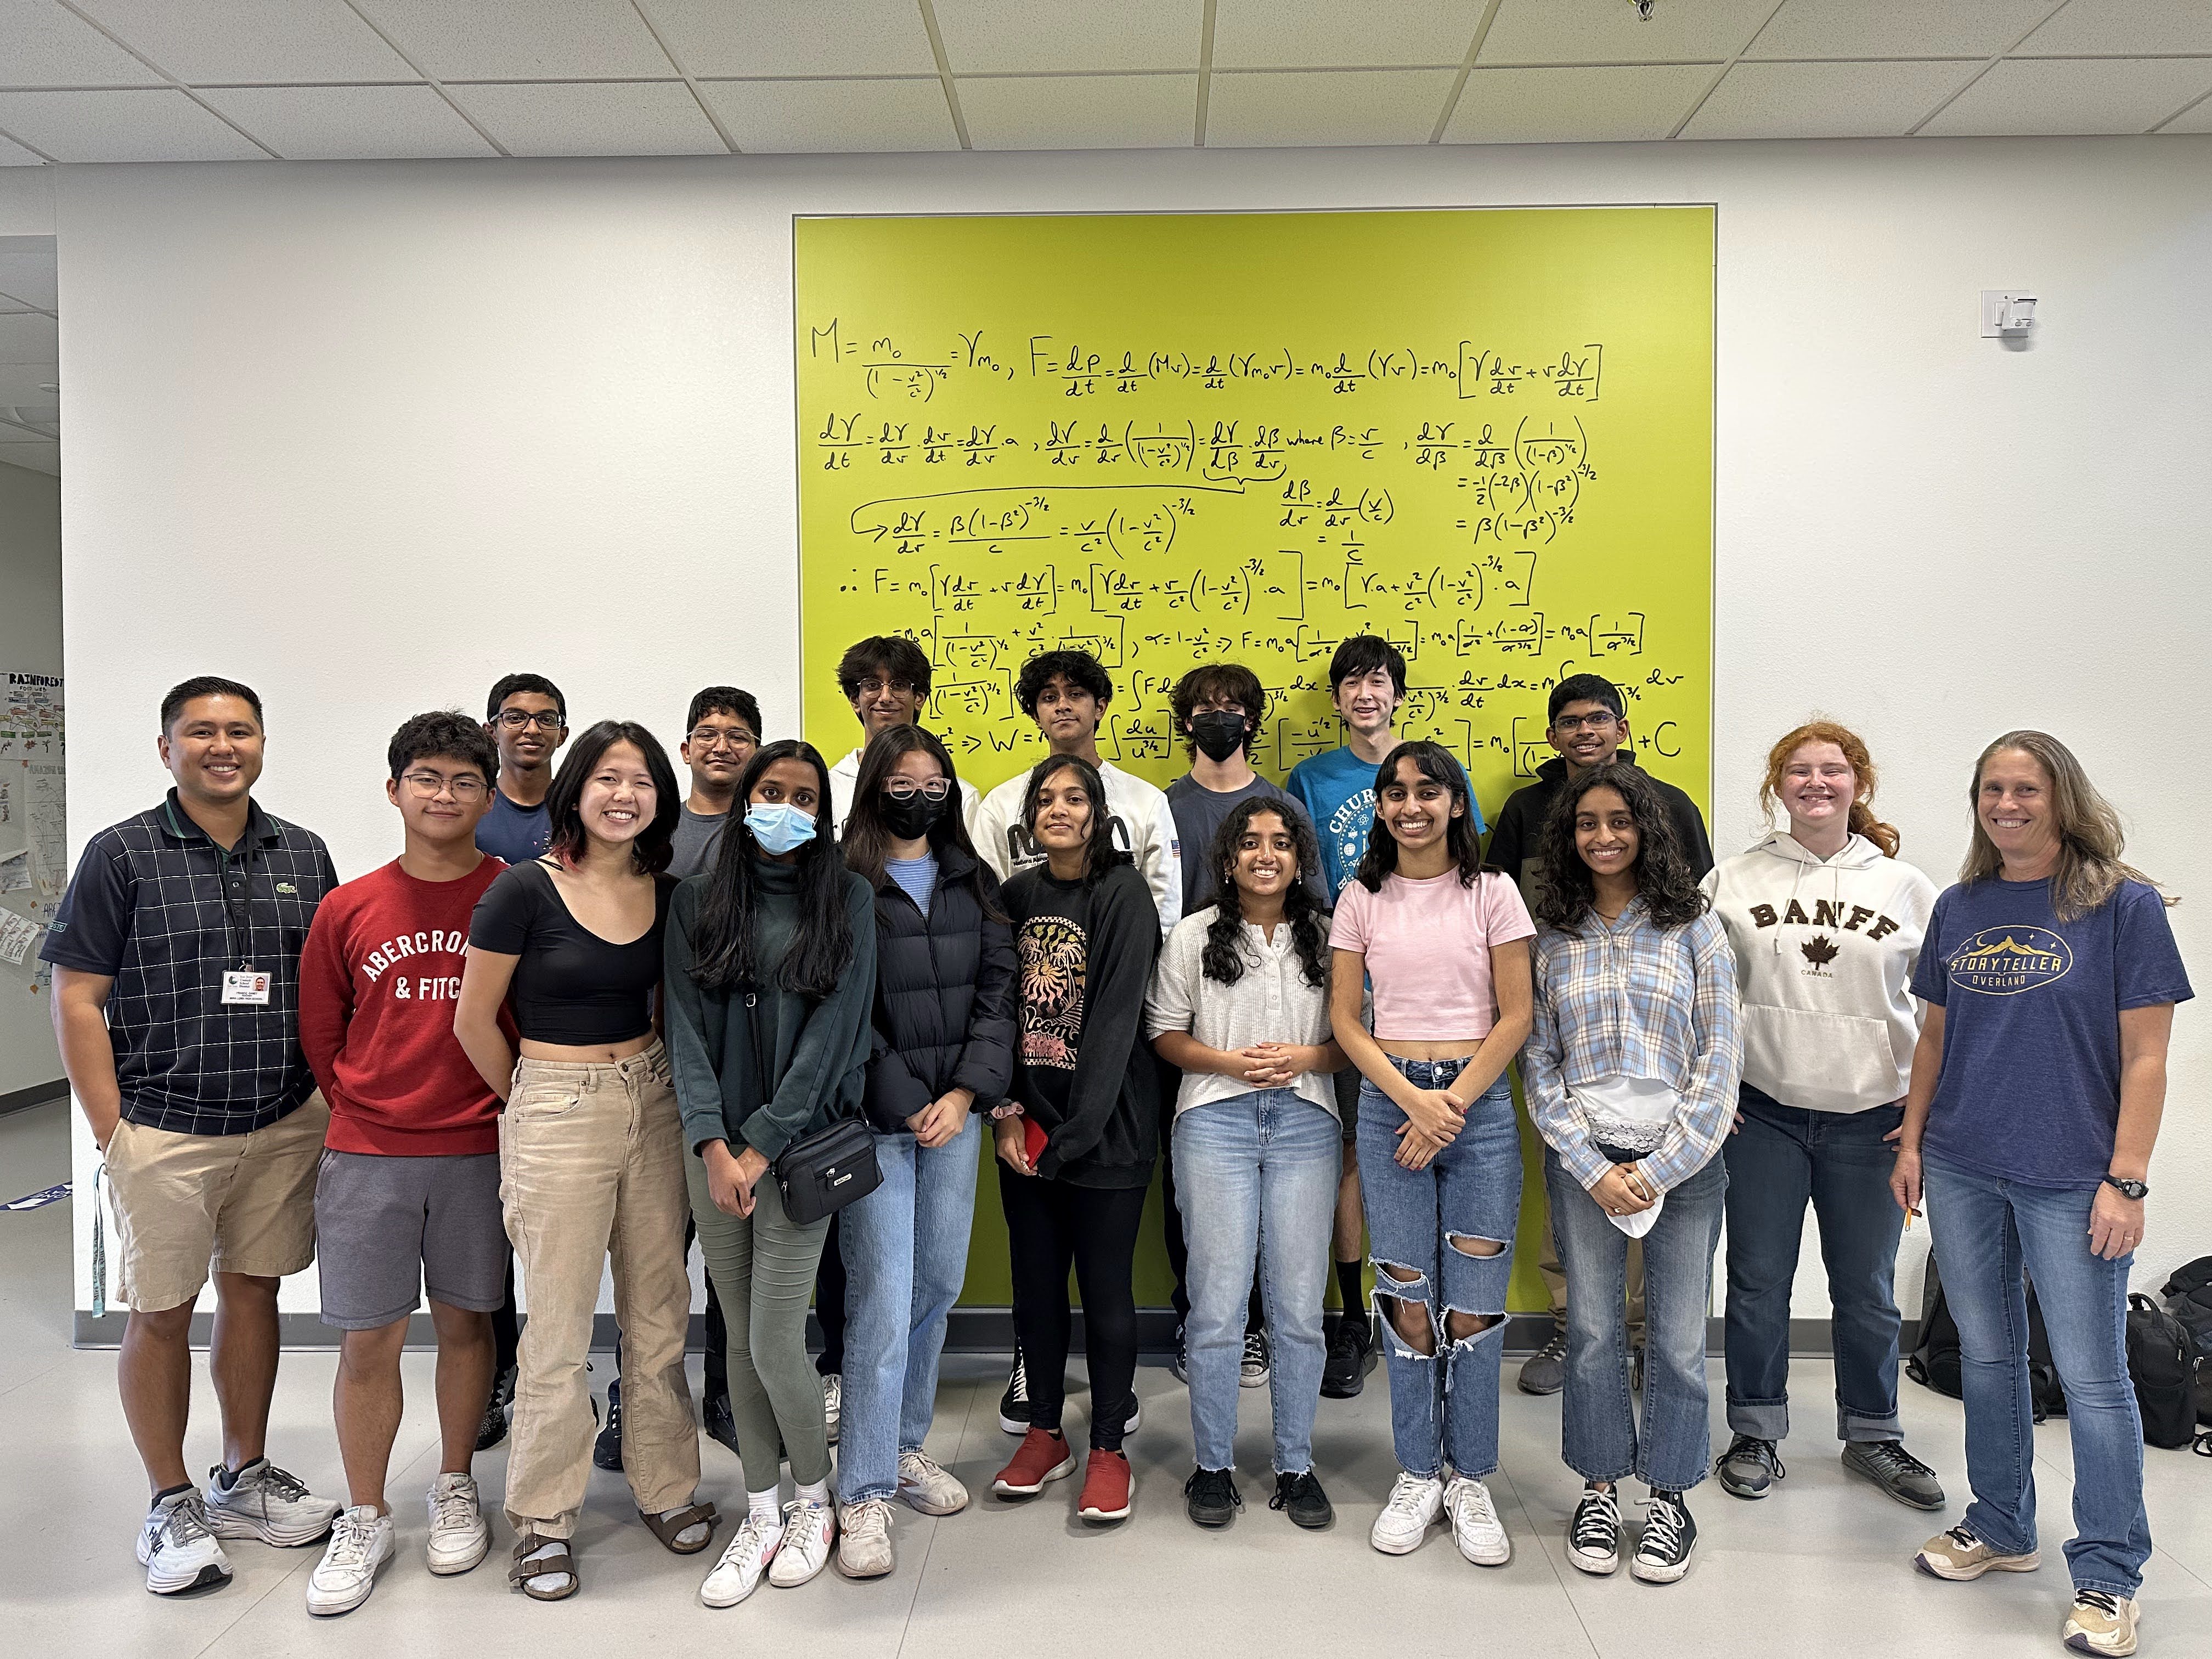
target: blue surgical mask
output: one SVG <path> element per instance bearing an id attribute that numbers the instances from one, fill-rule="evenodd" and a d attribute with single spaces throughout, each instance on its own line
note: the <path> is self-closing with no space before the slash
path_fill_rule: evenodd
<path id="1" fill-rule="evenodd" d="M 765 803 L 749 805 L 744 822 L 759 846 L 769 854 L 779 855 L 793 852 L 817 836 L 817 826 L 815 816 L 788 803 Z"/>

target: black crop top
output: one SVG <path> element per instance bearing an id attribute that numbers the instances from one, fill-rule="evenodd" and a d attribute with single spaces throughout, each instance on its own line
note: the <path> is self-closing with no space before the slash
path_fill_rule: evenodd
<path id="1" fill-rule="evenodd" d="M 532 1041 L 570 1047 L 627 1042 L 652 1031 L 651 995 L 663 975 L 663 938 L 674 879 L 657 877 L 655 915 L 648 933 L 629 944 L 613 945 L 582 927 L 569 912 L 544 865 L 534 860 L 507 869 L 495 878 L 474 907 L 469 943 L 478 949 L 519 957 L 512 981 L 511 1000 L 520 1035 Z"/>

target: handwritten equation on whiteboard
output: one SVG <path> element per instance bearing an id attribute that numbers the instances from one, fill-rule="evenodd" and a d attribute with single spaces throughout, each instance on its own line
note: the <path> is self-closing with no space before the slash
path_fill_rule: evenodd
<path id="1" fill-rule="evenodd" d="M 1073 645 L 1096 652 L 1116 681 L 1104 752 L 1160 782 L 1188 764 L 1171 729 L 1168 692 L 1194 663 L 1234 658 L 1255 668 L 1273 700 L 1258 763 L 1274 776 L 1342 738 L 1325 692 L 1328 657 L 1349 634 L 1382 633 L 1408 658 L 1413 689 L 1400 731 L 1441 739 L 1462 757 L 1490 810 L 1544 757 L 1545 694 L 1563 674 L 1595 670 L 1623 686 L 1646 763 L 1703 796 L 1710 736 L 1711 216 L 1704 210 L 799 221 L 796 338 L 807 732 L 831 754 L 848 747 L 857 730 L 828 672 L 846 644 L 866 633 L 909 633 L 930 653 L 936 685 L 926 717 L 985 787 L 1043 752 L 1012 696 L 1014 673 L 1035 650 Z M 1525 278 L 1595 244 L 1616 256 L 1559 285 Z"/>

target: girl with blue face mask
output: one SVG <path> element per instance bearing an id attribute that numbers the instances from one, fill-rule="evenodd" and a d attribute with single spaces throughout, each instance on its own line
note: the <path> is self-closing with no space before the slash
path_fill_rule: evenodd
<path id="1" fill-rule="evenodd" d="M 829 770 L 811 744 L 786 739 L 757 750 L 738 782 L 742 814 L 725 835 L 714 869 L 681 883 L 672 903 L 667 934 L 665 1017 L 684 1133 L 686 1175 L 702 1252 L 726 1308 L 732 1407 L 746 1474 L 748 1515 L 700 1590 L 707 1606 L 729 1607 L 748 1597 L 763 1578 L 785 1588 L 805 1583 L 826 1565 L 837 1531 L 822 1390 L 804 1347 L 807 1304 L 830 1220 L 798 1224 L 788 1218 L 769 1166 L 790 1143 L 838 1118 L 860 1114 L 870 1050 L 877 935 L 872 887 L 845 866 L 830 830 Z M 778 1443 L 786 1449 L 795 1490 L 792 1502 L 781 1503 Z"/>

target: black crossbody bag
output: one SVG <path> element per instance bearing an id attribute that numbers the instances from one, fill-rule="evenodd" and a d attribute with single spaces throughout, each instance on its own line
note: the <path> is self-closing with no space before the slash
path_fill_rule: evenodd
<path id="1" fill-rule="evenodd" d="M 872 1132 L 862 1118 L 843 1118 L 794 1139 L 771 1162 L 769 1172 L 777 1184 L 787 1215 L 794 1224 L 804 1225 L 824 1218 L 877 1188 L 883 1182 Z M 766 1101 L 769 1094 L 757 1068 L 765 1052 L 757 1019 L 757 995 L 749 990 L 745 994 L 746 1018 L 753 1036 L 757 1098 Z"/>

